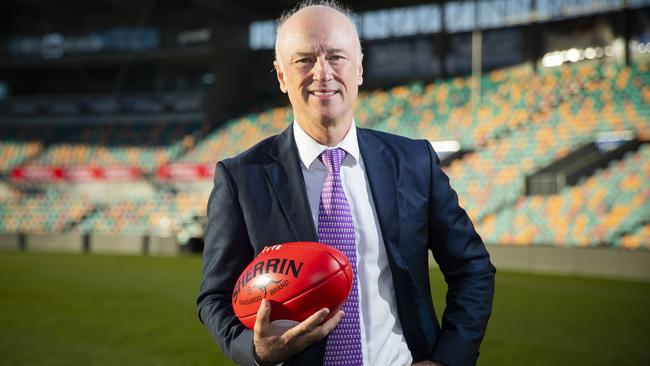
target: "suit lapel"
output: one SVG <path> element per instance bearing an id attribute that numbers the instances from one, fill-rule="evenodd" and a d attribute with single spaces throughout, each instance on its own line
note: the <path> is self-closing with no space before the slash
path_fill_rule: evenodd
<path id="1" fill-rule="evenodd" d="M 375 136 L 364 129 L 358 127 L 357 131 L 360 150 L 365 167 L 382 234 L 387 251 L 392 255 L 393 259 L 401 258 L 398 251 L 399 233 L 399 228 L 398 193 L 395 179 L 397 175 L 394 157 L 388 150 L 383 142 Z"/>
<path id="2" fill-rule="evenodd" d="M 312 217 L 299 158 L 291 124 L 282 134 L 277 136 L 272 147 L 269 151 L 272 162 L 264 166 L 268 178 L 271 183 L 286 221 L 296 241 L 318 241 L 317 232 Z M 325 347 L 325 340 L 311 345 L 286 363 L 286 365 L 322 364 Z"/>
<path id="3" fill-rule="evenodd" d="M 418 324 L 418 317 L 413 317 L 413 299 L 422 299 L 409 268 L 402 256 L 399 248 L 400 236 L 400 223 L 398 202 L 399 196 L 397 183 L 398 163 L 383 141 L 369 131 L 362 129 L 358 129 L 359 144 L 383 237 L 389 264 L 392 274 L 399 316 L 406 341 L 411 350 L 426 349 L 427 335 L 423 333 L 421 324 Z"/>
<path id="4" fill-rule="evenodd" d="M 317 241 L 317 237 L 306 192 L 304 180 L 293 135 L 292 125 L 281 134 L 277 136 L 272 147 L 268 153 L 274 160 L 265 166 L 266 174 L 272 185 L 290 229 L 296 241 Z"/>

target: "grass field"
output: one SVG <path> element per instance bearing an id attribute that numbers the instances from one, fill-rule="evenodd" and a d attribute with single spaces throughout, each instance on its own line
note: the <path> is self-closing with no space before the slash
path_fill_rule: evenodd
<path id="1" fill-rule="evenodd" d="M 194 301 L 198 290 L 201 264 L 198 257 L 165 258 L 30 254 L 0 251 L 0 365 L 230 365 L 197 319 Z M 493 313 L 478 365 L 650 365 L 650 283 L 501 272 L 497 273 L 497 288 Z M 444 283 L 437 272 L 432 274 L 436 304 L 444 303 Z"/>

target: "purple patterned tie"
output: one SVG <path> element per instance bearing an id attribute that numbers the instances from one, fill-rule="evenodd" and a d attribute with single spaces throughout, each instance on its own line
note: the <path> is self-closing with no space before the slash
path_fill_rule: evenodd
<path id="1" fill-rule="evenodd" d="M 328 171 L 321 194 L 319 208 L 318 233 L 320 242 L 335 247 L 348 257 L 352 266 L 354 276 L 352 289 L 348 298 L 343 307 L 345 315 L 336 328 L 330 333 L 327 341 L 324 359 L 324 366 L 350 366 L 363 365 L 360 328 L 359 300 L 357 280 L 356 251 L 354 226 L 350 208 L 344 193 L 341 181 L 340 172 L 341 163 L 346 155 L 344 150 L 338 148 L 322 152 L 321 158 Z"/>

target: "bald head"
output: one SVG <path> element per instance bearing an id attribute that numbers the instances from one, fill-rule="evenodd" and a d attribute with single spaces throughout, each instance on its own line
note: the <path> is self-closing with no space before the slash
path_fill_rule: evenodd
<path id="1" fill-rule="evenodd" d="M 336 3 L 325 2 L 326 5 L 307 5 L 282 17 L 278 22 L 275 47 L 275 54 L 277 63 L 282 63 L 286 57 L 286 45 L 301 38 L 316 38 L 313 36 L 334 30 L 347 35 L 355 44 L 358 58 L 361 59 L 361 46 L 356 27 L 347 10 L 338 6 Z"/>

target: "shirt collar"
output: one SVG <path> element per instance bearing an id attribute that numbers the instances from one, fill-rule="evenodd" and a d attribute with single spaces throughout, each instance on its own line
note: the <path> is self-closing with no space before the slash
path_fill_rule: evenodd
<path id="1" fill-rule="evenodd" d="M 357 138 L 356 125 L 353 119 L 350 129 L 342 140 L 335 146 L 331 148 L 320 144 L 310 136 L 294 121 L 293 126 L 293 131 L 300 159 L 303 165 L 309 170 L 314 161 L 317 160 L 322 152 L 328 149 L 341 148 L 346 151 L 348 156 L 352 157 L 356 164 L 359 160 L 360 152 Z"/>

